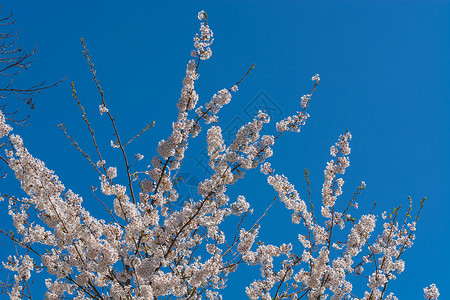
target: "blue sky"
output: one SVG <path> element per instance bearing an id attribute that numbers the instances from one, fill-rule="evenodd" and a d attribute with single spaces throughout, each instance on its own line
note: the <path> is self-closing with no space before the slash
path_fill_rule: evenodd
<path id="1" fill-rule="evenodd" d="M 277 171 L 286 175 L 297 186 L 301 196 L 307 198 L 302 169 L 309 169 L 313 199 L 319 204 L 325 164 L 330 160 L 329 148 L 346 129 L 352 132 L 350 167 L 344 177 L 344 193 L 339 201 L 346 202 L 363 179 L 368 187 L 359 200 L 361 213 L 377 202 L 376 214 L 402 204 L 408 205 L 408 195 L 417 202 L 426 195 L 427 201 L 418 225 L 416 244 L 405 253 L 406 269 L 390 287 L 400 299 L 422 299 L 422 287 L 436 282 L 444 299 L 449 298 L 450 286 L 448 251 L 450 244 L 449 192 L 450 168 L 450 1 L 177 1 L 165 4 L 148 1 L 16 1 L 3 5 L 4 12 L 12 11 L 20 29 L 23 46 L 29 49 L 37 45 L 38 52 L 33 65 L 16 83 L 25 85 L 46 80 L 50 82 L 69 76 L 67 81 L 36 98 L 37 108 L 31 113 L 32 126 L 16 129 L 32 154 L 41 159 L 60 176 L 65 185 L 84 196 L 87 207 L 95 208 L 97 204 L 89 199 L 89 186 L 98 183 L 97 177 L 55 125 L 64 122 L 69 131 L 89 149 L 88 134 L 71 95 L 70 82 L 74 82 L 77 91 L 106 149 L 113 133 L 108 123 L 98 115 L 99 98 L 81 51 L 80 37 L 87 42 L 110 110 L 118 114 L 118 125 L 123 137 L 131 137 L 154 119 L 157 126 L 130 148 L 145 155 L 141 168 L 149 164 L 159 140 L 170 135 L 172 121 L 176 119 L 176 107 L 194 35 L 198 30 L 197 11 L 206 10 L 215 39 L 212 58 L 201 65 L 197 91 L 203 104 L 218 90 L 232 86 L 254 62 L 255 68 L 242 84 L 230 104 L 222 110 L 220 126 L 228 127 L 249 121 L 249 112 L 264 103 L 273 110 L 271 133 L 276 121 L 299 110 L 300 97 L 312 88 L 311 75 L 321 74 L 321 82 L 310 103 L 310 118 L 300 134 L 287 134 L 277 141 L 270 161 Z M 262 212 L 276 194 L 265 184 L 266 178 L 258 172 L 253 172 L 229 191 L 231 195 L 245 194 L 255 210 L 255 217 Z M 294 243 L 297 229 L 289 225 L 290 215 L 278 202 L 263 222 L 262 239 L 277 244 L 288 239 Z M 243 287 L 249 284 L 254 271 L 245 269 L 231 277 L 223 299 L 246 299 Z M 204 171 L 195 159 L 206 146 L 202 136 L 192 143 L 181 171 L 201 179 Z M 4 202 L 2 216 L 8 218 Z"/>

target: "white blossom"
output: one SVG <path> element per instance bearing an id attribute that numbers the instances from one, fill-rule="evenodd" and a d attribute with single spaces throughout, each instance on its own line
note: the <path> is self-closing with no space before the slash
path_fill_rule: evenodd
<path id="1" fill-rule="evenodd" d="M 438 289 L 435 284 L 431 284 L 430 286 L 423 289 L 425 295 L 424 295 L 426 299 L 438 299 L 438 298 L 440 294 Z"/>
<path id="2" fill-rule="evenodd" d="M 319 74 L 317 74 L 313 76 L 311 80 L 314 81 L 319 82 L 320 81 L 320 77 Z"/>
<path id="3" fill-rule="evenodd" d="M 110 111 L 102 104 L 100 106 L 99 104 L 99 109 L 100 115 L 103 115 L 103 113 L 106 113 Z"/>

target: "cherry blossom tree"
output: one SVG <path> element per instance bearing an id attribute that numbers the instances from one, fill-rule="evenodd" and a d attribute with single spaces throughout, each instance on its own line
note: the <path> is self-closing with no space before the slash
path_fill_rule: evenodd
<path id="1" fill-rule="evenodd" d="M 115 138 L 108 145 L 121 151 L 122 161 L 110 163 L 104 159 L 103 149 L 72 84 L 73 97 L 81 111 L 95 149 L 94 153 L 85 152 L 63 125 L 59 125 L 77 150 L 88 160 L 100 181 L 92 187 L 91 198 L 96 199 L 109 216 L 109 220 L 99 219 L 84 208 L 82 197 L 64 185 L 56 174 L 27 150 L 25 141 L 13 131 L 13 127 L 0 111 L 0 136 L 5 154 L 0 157 L 14 173 L 26 196 L 3 195 L 15 227 L 14 231 L 0 230 L 22 249 L 22 254 L 8 257 L 2 266 L 15 274 L 12 284 L 4 288 L 11 299 L 32 298 L 29 286 L 30 278 L 41 271 L 46 274 L 46 299 L 203 299 L 222 299 L 221 290 L 227 287 L 227 278 L 244 264 L 260 267 L 260 275 L 244 290 L 251 299 L 397 299 L 387 284 L 405 270 L 403 254 L 413 244 L 418 219 L 425 199 L 420 200 L 418 209 L 414 211 L 412 198 L 404 214 L 399 207 L 379 218 L 372 211 L 359 215 L 357 199 L 367 186 L 363 181 L 342 211 L 336 206 L 344 184 L 343 176 L 349 166 L 351 132 L 344 132 L 330 148 L 331 159 L 325 167 L 321 203 L 312 203 L 307 169 L 304 174 L 308 189 L 303 197 L 285 175 L 275 171 L 267 160 L 273 155 L 272 148 L 277 139 L 292 132 L 300 132 L 309 116 L 307 111 L 320 79 L 318 74 L 313 76 L 311 90 L 301 98 L 298 112 L 277 122 L 275 135 L 261 134 L 271 121 L 268 114 L 261 111 L 237 132 L 233 141 L 227 145 L 223 139 L 219 116 L 220 110 L 229 103 L 240 84 L 252 70 L 253 66 L 232 86 L 218 90 L 208 102 L 198 107 L 199 96 L 195 89 L 201 64 L 212 57 L 213 33 L 208 25 L 206 12 L 200 11 L 200 31 L 194 38 L 193 58 L 188 62 L 177 107 L 177 119 L 172 125 L 173 131 L 167 139 L 161 141 L 148 169 L 138 171 L 132 163 L 143 158 L 142 154 L 129 154 L 127 145 L 154 126 L 153 122 L 128 141 L 122 139 L 115 121 L 115 115 L 108 107 L 86 44 L 82 39 L 83 52 L 100 94 L 99 112 L 111 123 Z M 252 168 L 262 172 L 275 192 L 273 201 L 280 200 L 292 214 L 292 223 L 302 225 L 297 240 L 275 245 L 257 241 L 262 219 L 269 211 L 270 205 L 260 217 L 253 217 L 251 205 L 243 194 L 232 200 L 227 194 L 227 188 L 243 178 Z M 207 148 L 212 175 L 198 183 L 198 199 L 191 199 L 180 206 L 174 205 L 179 196 L 175 186 L 189 142 L 198 136 L 202 129 L 207 131 Z M 425 299 L 438 299 L 439 292 L 434 284 L 424 289 Z M 354 292 L 353 278 L 361 278 L 363 293 Z M 126 174 L 124 182 L 118 182 L 118 171 Z M 228 221 L 236 225 L 232 231 L 224 229 Z M 376 231 L 377 221 L 382 223 L 380 233 Z"/>

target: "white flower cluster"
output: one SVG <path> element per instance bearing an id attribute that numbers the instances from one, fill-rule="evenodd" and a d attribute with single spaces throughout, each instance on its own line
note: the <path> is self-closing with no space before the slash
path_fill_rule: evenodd
<path id="1" fill-rule="evenodd" d="M 6 262 L 3 262 L 3 267 L 9 271 L 18 272 L 14 277 L 14 284 L 10 293 L 10 299 L 21 299 L 22 290 L 21 281 L 27 282 L 31 277 L 31 273 L 34 269 L 34 262 L 32 258 L 28 255 L 21 256 L 19 258 L 10 256 L 8 257 Z"/>
<path id="2" fill-rule="evenodd" d="M 197 74 L 195 60 L 190 60 L 187 66 L 186 75 L 183 81 L 183 87 L 181 92 L 181 96 L 177 105 L 177 107 L 181 113 L 183 113 L 194 108 L 196 106 L 198 99 L 198 95 L 194 89 L 195 81 L 198 79 L 199 75 Z"/>
<path id="3" fill-rule="evenodd" d="M 231 211 L 231 213 L 238 216 L 249 211 L 250 207 L 250 205 L 246 200 L 244 196 L 240 195 L 237 200 L 237 201 L 233 203 L 230 205 Z"/>
<path id="4" fill-rule="evenodd" d="M 102 114 L 105 113 L 109 112 L 108 108 L 106 108 L 102 103 L 100 106 L 99 104 L 99 109 L 100 115 L 104 115 Z"/>
<path id="5" fill-rule="evenodd" d="M 301 127 L 306 124 L 306 120 L 311 116 L 303 111 L 301 112 L 297 112 L 297 114 L 296 115 L 290 116 L 276 123 L 277 132 L 278 131 L 282 132 L 289 131 L 296 132 L 300 132 Z M 310 95 L 306 95 L 302 97 L 302 101 L 301 104 L 304 109 L 307 107 L 309 99 L 310 99 Z"/>
<path id="6" fill-rule="evenodd" d="M 360 253 L 361 249 L 369 238 L 371 233 L 374 232 L 376 219 L 374 215 L 363 215 L 358 223 L 352 228 L 347 240 L 347 246 L 346 253 L 352 257 L 353 257 Z"/>
<path id="7" fill-rule="evenodd" d="M 107 175 L 109 179 L 113 179 L 117 177 L 117 168 L 115 167 L 109 167 L 107 170 Z"/>
<path id="8" fill-rule="evenodd" d="M 287 117 L 276 124 L 277 131 L 283 132 L 288 131 L 296 132 L 300 132 L 301 127 L 306 124 L 306 120 L 311 116 L 305 112 L 306 108 L 307 108 L 312 95 L 312 93 L 320 81 L 319 74 L 314 75 L 311 79 L 316 82 L 313 89 L 310 94 L 303 95 L 301 98 L 301 106 L 303 110 L 295 115 Z"/>
<path id="9" fill-rule="evenodd" d="M 117 143 L 112 140 L 110 142 L 110 146 L 113 148 L 120 148 L 120 144 Z"/>
<path id="10" fill-rule="evenodd" d="M 202 10 L 203 11 L 198 12 L 198 18 L 200 21 L 204 19 L 205 17 L 206 19 L 206 12 Z"/>
<path id="11" fill-rule="evenodd" d="M 104 160 L 99 160 L 96 164 L 96 165 L 98 168 L 102 168 L 104 165 L 105 167 L 106 161 Z"/>
<path id="12" fill-rule="evenodd" d="M 200 118 L 204 118 L 207 124 L 213 123 L 218 121 L 218 117 L 217 115 L 220 110 L 224 105 L 228 104 L 231 100 L 231 94 L 227 89 L 223 89 L 214 94 L 210 102 L 206 103 L 204 107 L 202 106 L 196 109 L 196 113 Z"/>
<path id="13" fill-rule="evenodd" d="M 272 175 L 275 171 L 271 168 L 269 163 L 265 163 L 261 170 L 263 172 L 269 174 L 267 181 L 268 181 L 269 185 L 273 186 L 274 190 L 278 193 L 280 201 L 284 202 L 288 210 L 293 210 L 292 218 L 292 222 L 298 225 L 302 219 L 305 225 L 312 230 L 312 214 L 309 212 L 305 203 L 300 197 L 299 194 L 295 188 L 288 180 L 288 178 L 283 175 L 276 174 Z"/>
<path id="14" fill-rule="evenodd" d="M 300 112 L 299 111 L 297 115 L 290 116 L 281 121 L 276 124 L 277 131 L 283 132 L 285 131 L 300 132 L 301 127 L 306 124 L 306 119 L 311 116 L 307 113 Z M 302 104 L 302 106 L 306 107 L 308 105 L 306 104 Z"/>
<path id="15" fill-rule="evenodd" d="M 435 284 L 431 284 L 430 286 L 423 289 L 425 294 L 425 298 L 428 299 L 438 299 L 438 298 L 440 294 L 438 290 L 438 289 Z"/>
<path id="16" fill-rule="evenodd" d="M 200 29 L 200 37 L 197 33 L 194 39 L 194 47 L 197 49 L 192 52 L 192 56 L 197 56 L 201 59 L 204 60 L 208 59 L 212 56 L 212 52 L 209 46 L 213 43 L 213 33 L 207 24 L 202 22 Z M 206 23 L 207 16 L 205 12 L 201 11 L 198 15 L 199 20 L 204 19 Z"/>
<path id="17" fill-rule="evenodd" d="M 322 189 L 323 204 L 325 208 L 323 210 L 323 215 L 327 217 L 331 217 L 329 212 L 329 208 L 333 206 L 338 196 L 342 195 L 342 187 L 344 183 L 343 178 L 336 179 L 336 174 L 344 174 L 346 169 L 350 165 L 348 155 L 350 154 L 349 141 L 351 138 L 351 134 L 348 132 L 339 137 L 339 142 L 332 146 L 330 151 L 332 156 L 336 158 L 336 162 L 332 160 L 328 162 L 324 173 L 325 180 Z"/>
<path id="18" fill-rule="evenodd" d="M 317 84 L 320 80 L 320 78 L 319 74 L 317 74 L 313 76 L 311 80 L 317 82 Z"/>
<path id="19" fill-rule="evenodd" d="M 12 129 L 12 127 L 5 123 L 5 117 L 2 111 L 0 109 L 0 138 L 1 138 L 8 135 Z"/>
<path id="20" fill-rule="evenodd" d="M 303 95 L 301 98 L 301 106 L 303 109 L 307 109 L 305 108 L 307 107 L 312 95 L 310 94 L 306 94 L 308 95 Z"/>

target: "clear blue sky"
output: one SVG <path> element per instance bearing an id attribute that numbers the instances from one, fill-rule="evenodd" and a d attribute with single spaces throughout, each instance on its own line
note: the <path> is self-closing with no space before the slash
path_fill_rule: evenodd
<path id="1" fill-rule="evenodd" d="M 64 122 L 71 133 L 89 149 L 88 134 L 71 95 L 70 82 L 74 81 L 80 98 L 107 148 L 112 132 L 109 123 L 97 116 L 99 100 L 87 66 L 81 52 L 80 37 L 84 37 L 91 52 L 110 110 L 118 114 L 118 125 L 124 137 L 131 137 L 154 119 L 157 126 L 134 145 L 132 150 L 146 155 L 141 168 L 149 164 L 159 140 L 168 136 L 176 116 L 176 107 L 194 35 L 198 29 L 197 12 L 203 9 L 208 13 L 215 40 L 212 59 L 201 65 L 197 89 L 202 104 L 218 90 L 233 85 L 254 62 L 255 68 L 242 84 L 230 104 L 222 112 L 221 125 L 226 126 L 249 120 L 248 113 L 263 97 L 274 109 L 272 119 L 276 121 L 299 110 L 299 98 L 312 87 L 311 76 L 319 72 L 322 80 L 310 103 L 310 118 L 300 134 L 287 134 L 277 141 L 271 161 L 276 170 L 286 175 L 297 186 L 302 197 L 307 198 L 302 169 L 310 170 L 314 202 L 319 204 L 324 168 L 329 158 L 329 148 L 346 129 L 352 132 L 350 167 L 344 178 L 344 192 L 339 201 L 346 202 L 362 179 L 367 183 L 367 189 L 359 200 L 361 212 L 372 207 L 373 201 L 377 201 L 377 214 L 403 203 L 407 206 L 409 195 L 416 201 L 428 196 L 418 227 L 416 243 L 405 255 L 406 269 L 390 287 L 400 299 L 423 299 L 422 288 L 432 283 L 438 284 L 442 299 L 450 299 L 449 250 L 450 212 L 450 1 L 173 1 L 167 5 L 150 1 L 31 1 L 17 0 L 3 5 L 4 12 L 13 11 L 24 47 L 38 49 L 33 66 L 18 82 L 25 85 L 46 80 L 50 82 L 69 76 L 67 82 L 36 97 L 37 109 L 31 113 L 32 126 L 14 130 L 22 136 L 31 153 L 42 160 L 59 175 L 65 185 L 84 196 L 86 205 L 95 209 L 96 202 L 90 198 L 89 186 L 99 182 L 90 167 L 70 145 L 55 125 Z M 255 216 L 259 215 L 275 195 L 260 172 L 254 172 L 229 192 L 235 197 L 240 189 L 255 209 Z M 277 245 L 283 241 L 282 234 L 295 243 L 297 228 L 289 226 L 290 214 L 278 202 L 263 223 L 262 238 Z M 251 283 L 249 272 L 231 275 L 224 299 L 246 299 L 243 287 Z M 188 152 L 182 171 L 201 178 L 203 171 L 193 157 L 206 146 L 199 137 Z M 3 202 L 2 218 L 9 218 Z M 1 257 L 7 256 L 3 248 Z"/>

